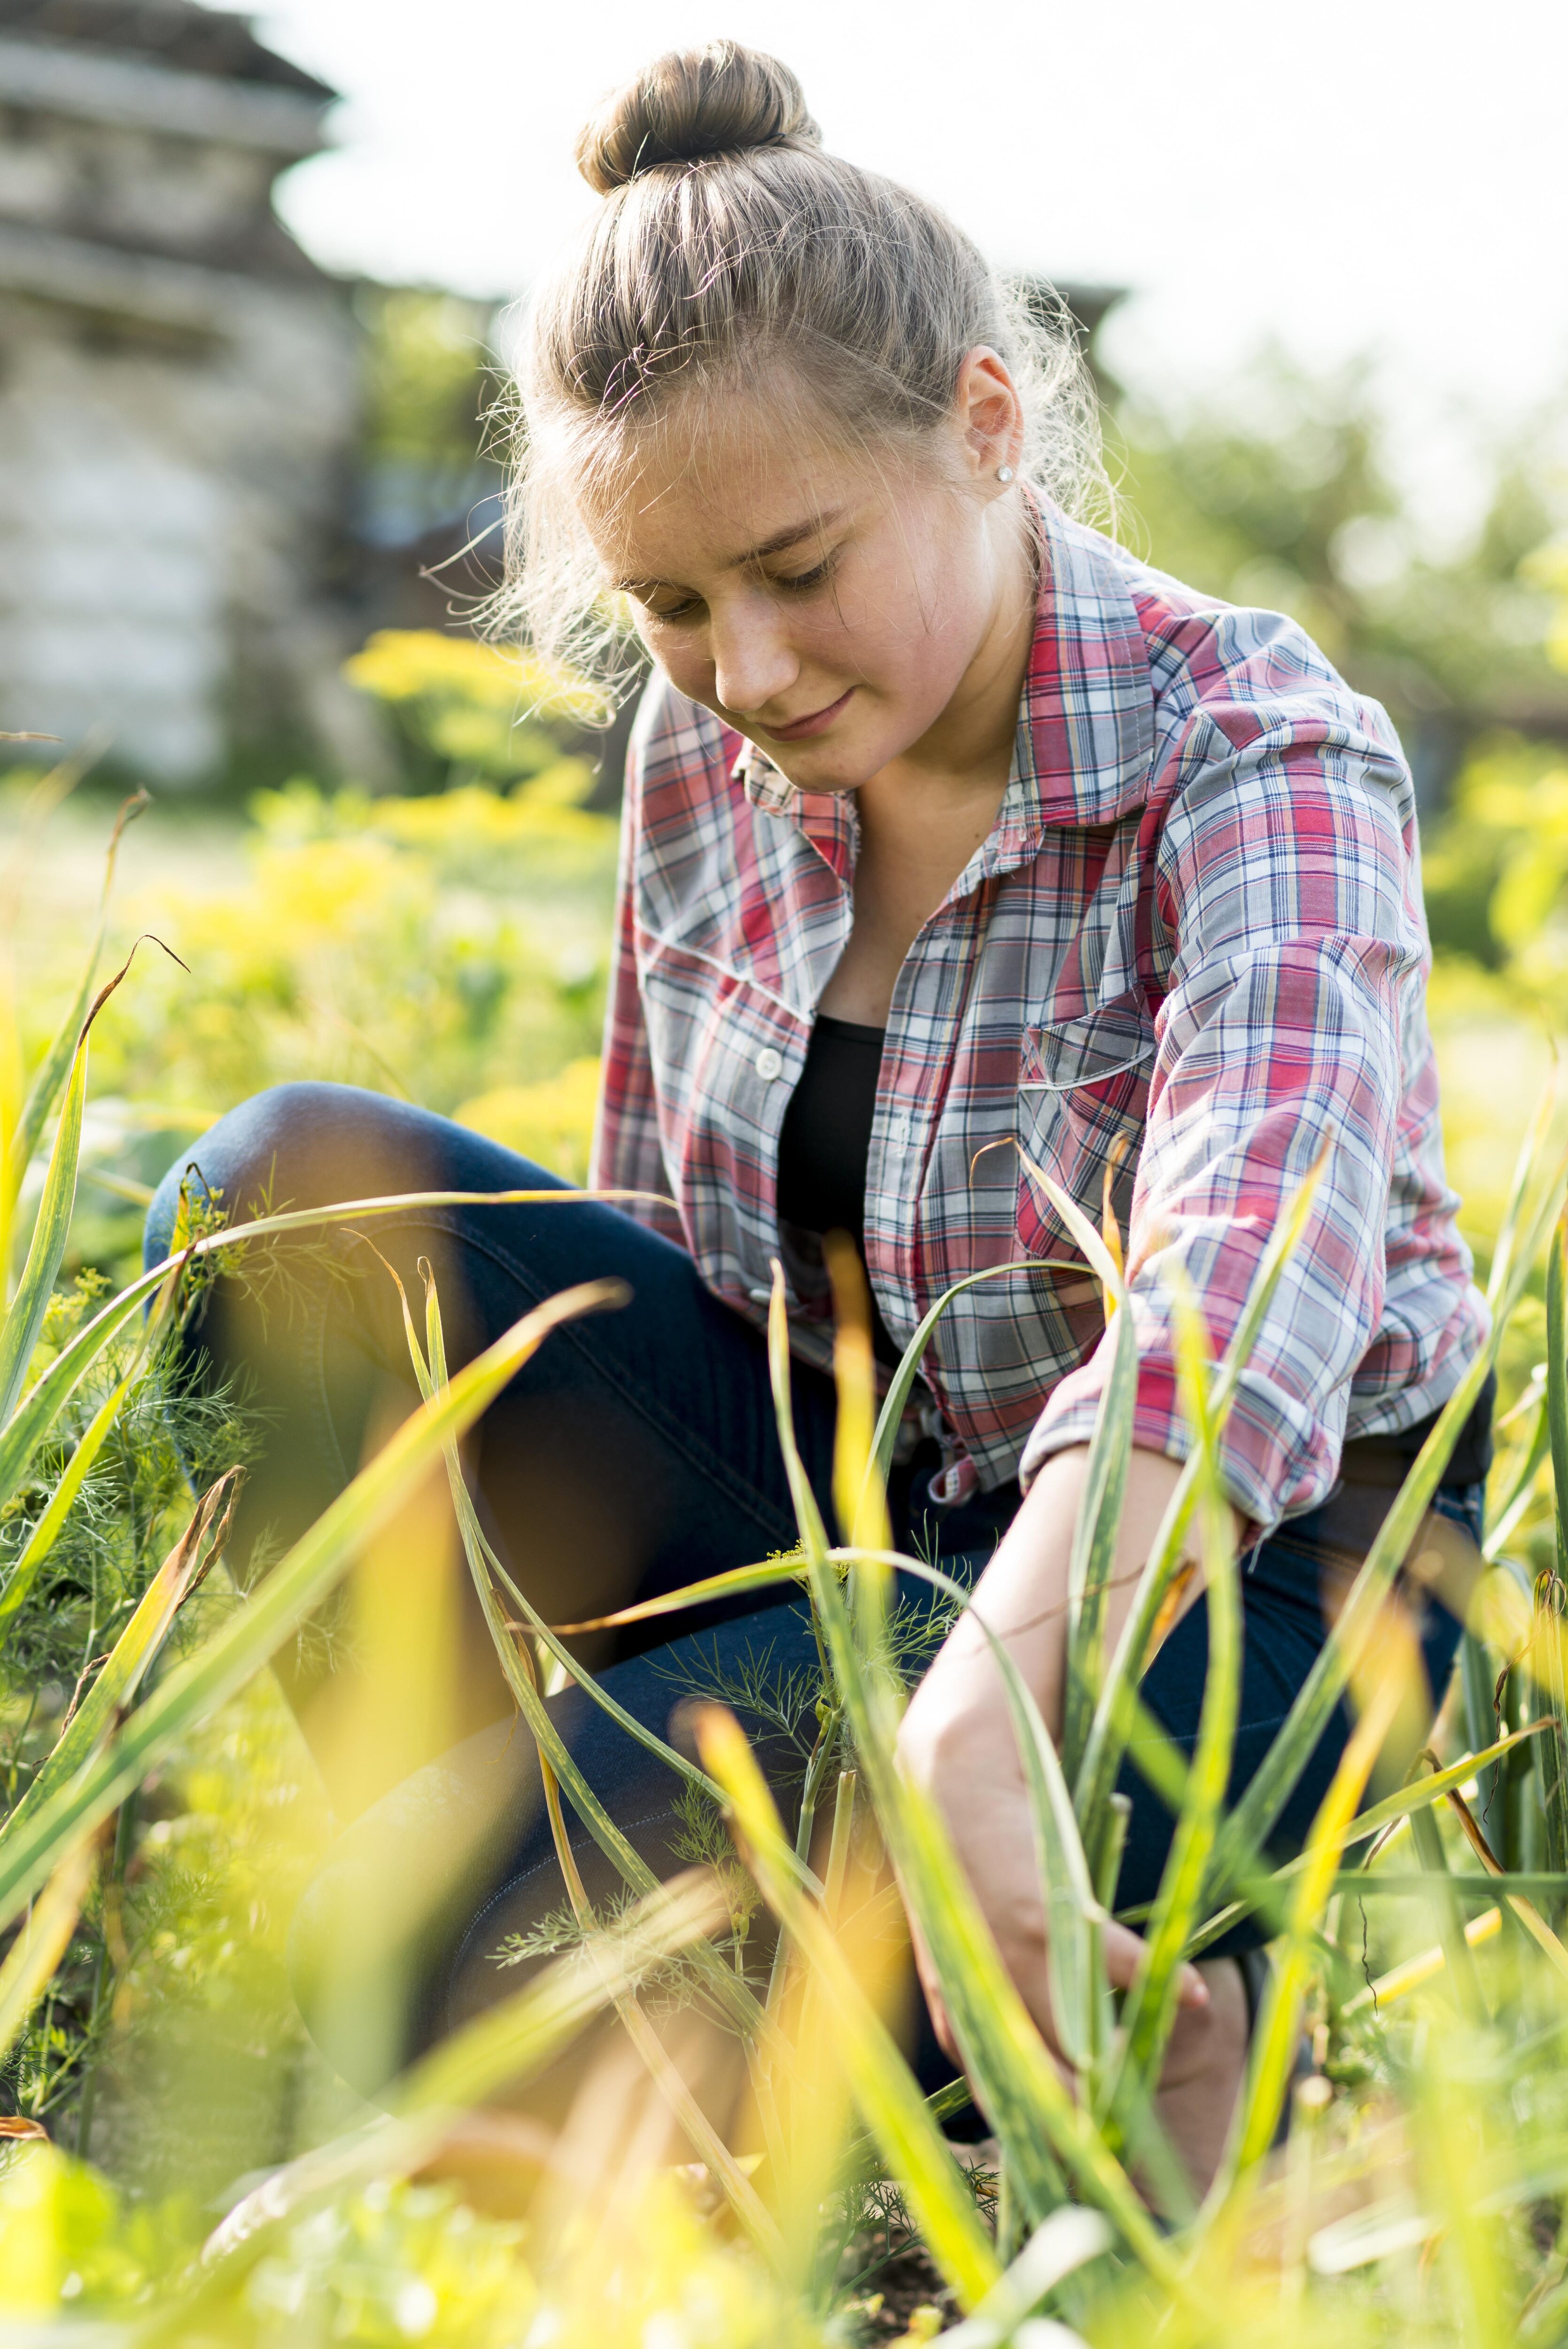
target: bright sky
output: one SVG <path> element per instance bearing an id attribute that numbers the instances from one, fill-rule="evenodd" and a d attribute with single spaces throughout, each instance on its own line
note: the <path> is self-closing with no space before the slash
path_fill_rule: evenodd
<path id="1" fill-rule="evenodd" d="M 998 262 L 1134 289 L 1107 340 L 1107 357 L 1133 380 L 1202 384 L 1274 334 L 1311 361 L 1373 352 L 1409 430 L 1409 471 L 1439 507 L 1451 413 L 1478 409 L 1502 428 L 1568 379 L 1568 5 L 1551 0 L 283 0 L 257 14 L 257 32 L 345 92 L 334 153 L 304 164 L 284 186 L 284 210 L 308 249 L 330 266 L 492 294 L 521 290 L 593 202 L 570 160 L 575 131 L 596 97 L 660 49 L 725 34 L 779 51 L 798 71 L 830 147 L 916 186 L 946 207 Z"/>

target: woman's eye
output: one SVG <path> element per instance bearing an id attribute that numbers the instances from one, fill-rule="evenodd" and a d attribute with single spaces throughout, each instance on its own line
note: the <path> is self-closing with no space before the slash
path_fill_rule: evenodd
<path id="1" fill-rule="evenodd" d="M 831 574 L 836 557 L 830 556 L 807 573 L 776 578 L 775 584 L 789 593 L 805 593 L 826 584 Z"/>
<path id="2" fill-rule="evenodd" d="M 702 608 L 700 599 L 688 597 L 669 605 L 645 604 L 645 608 L 651 619 L 662 623 L 683 623 L 694 617 Z"/>

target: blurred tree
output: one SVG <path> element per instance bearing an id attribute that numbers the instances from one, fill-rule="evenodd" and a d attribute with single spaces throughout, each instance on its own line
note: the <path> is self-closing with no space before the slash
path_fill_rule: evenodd
<path id="1" fill-rule="evenodd" d="M 360 533 L 377 546 L 403 546 L 457 519 L 495 487 L 497 469 L 485 456 L 484 412 L 496 394 L 491 347 L 492 305 L 432 289 L 388 287 L 366 284 L 356 295 L 356 309 L 364 332 L 365 426 L 362 456 Z"/>
<path id="2" fill-rule="evenodd" d="M 1315 377 L 1274 349 L 1255 361 L 1222 403 L 1161 409 L 1129 398 L 1112 428 L 1112 458 L 1120 463 L 1127 536 L 1163 569 L 1232 601 L 1283 610 L 1300 620 L 1350 680 L 1387 704 L 1406 741 L 1424 803 L 1439 800 L 1474 739 L 1503 726 L 1528 735 L 1568 739 L 1568 680 L 1547 657 L 1553 603 L 1542 554 L 1568 521 L 1568 471 L 1558 453 L 1563 417 L 1546 414 L 1519 444 L 1496 454 L 1486 512 L 1467 543 L 1444 557 L 1424 551 L 1392 473 L 1388 427 L 1377 401 L 1368 363 Z"/>
<path id="3" fill-rule="evenodd" d="M 1568 763 L 1558 746 L 1501 735 L 1480 745 L 1458 779 L 1450 810 L 1433 833 L 1423 868 L 1429 916 L 1435 947 L 1462 954 L 1505 976 L 1513 988 L 1555 1028 L 1568 996 Z M 1553 543 L 1528 557 L 1525 568 L 1552 605 L 1544 643 L 1547 661 L 1559 675 L 1568 676 L 1568 546 Z"/>

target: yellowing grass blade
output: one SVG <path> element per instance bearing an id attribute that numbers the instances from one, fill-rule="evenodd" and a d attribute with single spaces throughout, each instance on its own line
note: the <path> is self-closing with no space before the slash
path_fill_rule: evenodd
<path id="1" fill-rule="evenodd" d="M 895 2043 L 864 1996 L 821 1912 L 801 1897 L 789 1867 L 789 1848 L 769 1792 L 737 1721 L 721 1706 L 703 1705 L 695 1720 L 699 1748 L 711 1775 L 724 1787 L 741 1848 L 770 1908 L 818 1974 L 837 2022 L 839 2046 L 857 2104 L 891 2171 L 908 2196 L 927 2248 L 965 2306 L 974 2307 L 999 2280 L 1001 2269 L 976 2213 L 972 2197 Z"/>
<path id="2" fill-rule="evenodd" d="M 66 1850 L 0 1968 L 0 2057 L 9 2052 L 67 1951 L 92 1879 L 97 1857 L 97 1838 L 89 1832 Z"/>
<path id="3" fill-rule="evenodd" d="M 1124 1282 L 1119 1234 L 1109 1208 L 1110 1166 L 1107 1170 L 1106 1204 L 1110 1239 L 1099 1236 L 1077 1204 L 1026 1153 L 1021 1153 L 1026 1168 L 1081 1247 L 1103 1286 L 1111 1355 L 1088 1454 L 1083 1495 L 1074 1529 L 1068 1569 L 1068 1633 L 1061 1757 L 1068 1782 L 1076 1783 L 1104 1675 L 1103 1623 L 1129 1475 L 1137 1395 L 1138 1362 L 1136 1331 Z"/>
<path id="4" fill-rule="evenodd" d="M 1406 1693 L 1402 1675 L 1386 1674 L 1375 1683 L 1369 1702 L 1351 1734 L 1314 1823 L 1291 1912 L 1290 1928 L 1274 1970 L 1253 2041 L 1247 2075 L 1226 2156 L 1204 2205 L 1202 2222 L 1206 2228 L 1273 2141 L 1294 2064 L 1304 1996 L 1315 1954 L 1315 1935 L 1360 1796 Z"/>
<path id="5" fill-rule="evenodd" d="M 108 1736 L 119 1712 L 132 1701 L 145 1673 L 160 1650 L 184 1599 L 222 1552 L 241 1475 L 232 1470 L 206 1494 L 153 1579 L 86 1694 L 27 1789 L 0 1827 L 0 1861 L 9 1845 L 25 1833 L 27 1824 L 73 1778 Z"/>
<path id="6" fill-rule="evenodd" d="M 814 1609 L 861 1760 L 871 1783 L 877 1816 L 914 1920 L 932 1955 L 970 2080 L 1016 2175 L 1032 2219 L 1037 2225 L 1063 2198 L 1053 2150 L 1108 2214 L 1148 2271 L 1186 2299 L 1190 2291 L 1175 2259 L 1088 2116 L 1071 2097 L 1006 1971 L 940 1815 L 897 1767 L 892 1746 L 903 1697 L 888 1673 L 859 1652 L 818 1509 L 794 1438 L 790 1407 L 789 1334 L 781 1276 L 776 1272 L 769 1349 L 779 1434 L 811 1578 Z"/>
<path id="7" fill-rule="evenodd" d="M 803 1564 L 780 1558 L 762 1561 L 737 1568 L 602 1616 L 550 1627 L 559 1638 L 567 1638 L 651 1620 L 717 1599 L 771 1588 L 785 1580 L 804 1581 L 807 1573 Z"/>
<path id="8" fill-rule="evenodd" d="M 188 2340 L 200 2312 L 260 2259 L 303 2211 L 377 2178 L 405 2175 L 428 2159 L 450 2130 L 454 2118 L 536 2074 L 555 2059 L 615 1996 L 634 1991 L 645 1973 L 721 1927 L 728 1911 L 711 1872 L 701 1869 L 671 1879 L 593 1940 L 551 1963 L 521 1990 L 495 2004 L 423 2057 L 387 2094 L 392 2116 L 307 2153 L 266 2180 L 232 2210 L 203 2248 L 201 2279 L 189 2294 L 172 2298 L 138 2333 L 138 2340 Z"/>
<path id="9" fill-rule="evenodd" d="M 1504 1895 L 1509 1908 L 1537 1944 L 1561 1979 L 1568 1982 L 1568 1950 L 1528 1898 L 1511 1892 Z M 1464 1834 L 1489 1877 L 1501 1878 L 1505 1874 L 1458 1787 L 1448 1790 L 1446 1800 L 1458 1817 Z"/>
<path id="10" fill-rule="evenodd" d="M 834 1362 L 837 1400 L 833 1478 L 834 1499 L 844 1544 L 851 1548 L 888 1549 L 892 1545 L 883 1483 L 875 1472 L 875 1378 L 870 1298 L 864 1271 L 854 1246 L 842 1238 L 828 1243 L 827 1255 L 836 1309 Z"/>
<path id="11" fill-rule="evenodd" d="M 449 1439 L 463 1433 L 560 1323 L 620 1299 L 620 1284 L 600 1281 L 569 1289 L 535 1309 L 461 1371 L 443 1392 L 413 1414 L 218 1630 L 167 1676 L 101 1750 L 18 1830 L 14 1822 L 0 1833 L 0 1929 L 15 1916 L 51 1868 L 63 1844 L 107 1816 L 145 1773 L 156 1754 L 242 1687 L 335 1586 L 364 1541 L 392 1516 Z"/>

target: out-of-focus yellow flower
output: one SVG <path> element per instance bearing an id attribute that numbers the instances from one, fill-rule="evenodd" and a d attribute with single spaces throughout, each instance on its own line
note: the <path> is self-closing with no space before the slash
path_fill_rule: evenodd
<path id="1" fill-rule="evenodd" d="M 531 654 L 429 630 L 383 630 L 343 665 L 349 683 L 398 711 L 400 722 L 425 750 L 461 769 L 499 780 L 551 767 L 559 756 L 559 730 L 574 730 L 603 722 L 607 714 L 602 693 L 576 673 L 544 663 Z"/>
<path id="2" fill-rule="evenodd" d="M 580 1185 L 586 1181 L 589 1153 L 602 1066 L 597 1057 L 582 1057 L 570 1061 L 556 1076 L 535 1083 L 496 1088 L 466 1102 L 455 1112 L 457 1122 Z"/>

